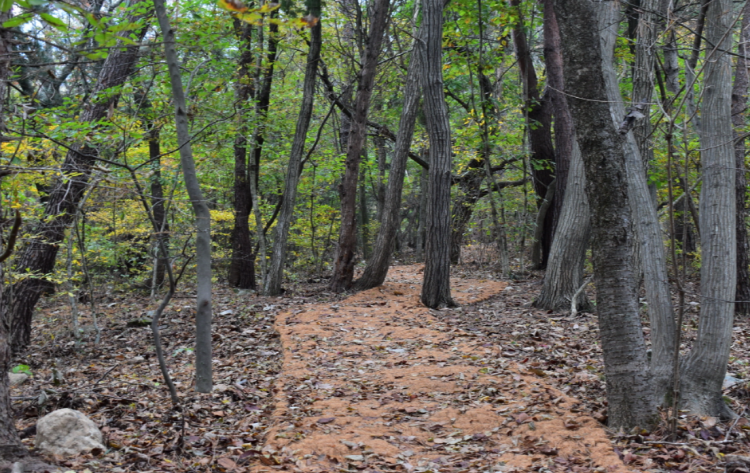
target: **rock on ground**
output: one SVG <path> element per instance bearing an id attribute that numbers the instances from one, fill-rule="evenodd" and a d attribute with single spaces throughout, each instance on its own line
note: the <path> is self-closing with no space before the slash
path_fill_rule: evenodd
<path id="1" fill-rule="evenodd" d="M 95 449 L 105 449 L 102 443 L 102 434 L 93 421 L 80 412 L 72 409 L 59 409 L 45 416 L 37 422 L 37 431 L 35 447 L 38 452 L 61 456 L 73 456 L 89 452 Z"/>
<path id="2" fill-rule="evenodd" d="M 10 385 L 11 387 L 19 385 L 23 383 L 29 379 L 28 375 L 24 373 L 15 373 L 9 372 L 8 374 Z"/>

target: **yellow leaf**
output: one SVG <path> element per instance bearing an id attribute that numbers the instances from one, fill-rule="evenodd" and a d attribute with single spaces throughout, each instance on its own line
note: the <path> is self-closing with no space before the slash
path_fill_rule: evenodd
<path id="1" fill-rule="evenodd" d="M 218 0 L 218 6 L 226 10 L 234 12 L 246 12 L 248 9 L 241 0 Z"/>
<path id="2" fill-rule="evenodd" d="M 247 13 L 240 13 L 236 15 L 237 18 L 243 21 L 254 25 L 258 25 L 262 24 L 262 15 L 257 13 L 249 12 Z"/>

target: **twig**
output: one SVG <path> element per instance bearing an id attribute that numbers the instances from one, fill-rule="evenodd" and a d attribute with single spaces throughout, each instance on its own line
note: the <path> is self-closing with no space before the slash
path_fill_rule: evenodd
<path id="1" fill-rule="evenodd" d="M 115 368 L 119 366 L 119 363 L 117 363 L 114 365 L 108 370 L 94 383 L 93 388 L 95 388 L 100 382 L 106 378 L 106 376 L 110 374 Z"/>
<path id="2" fill-rule="evenodd" d="M 576 316 L 578 311 L 577 310 L 577 306 L 576 302 L 578 297 L 584 289 L 591 281 L 593 277 L 593 274 L 584 280 L 583 284 L 579 287 L 571 299 L 571 316 Z"/>
<path id="3" fill-rule="evenodd" d="M 725 434 L 725 439 L 721 443 L 725 443 L 729 442 L 731 432 L 745 412 L 747 408 L 745 406 L 739 416 L 737 416 L 732 424 Z"/>

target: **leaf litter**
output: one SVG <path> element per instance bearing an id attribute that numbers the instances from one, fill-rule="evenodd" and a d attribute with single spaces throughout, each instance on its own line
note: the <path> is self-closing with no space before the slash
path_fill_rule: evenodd
<path id="1" fill-rule="evenodd" d="M 606 407 L 595 317 L 589 313 L 572 317 L 529 308 L 539 280 L 496 282 L 490 273 L 467 271 L 451 281 L 453 293 L 462 308 L 430 311 L 419 303 L 422 275 L 420 266 L 392 266 L 386 285 L 345 298 L 324 292 L 322 285 L 300 287 L 277 299 L 227 292 L 214 294 L 214 391 L 208 395 L 192 392 L 193 299 L 183 293 L 164 315 L 163 331 L 170 369 L 182 396 L 185 416 L 173 412 L 159 373 L 148 327 L 128 327 L 128 321 L 147 317 L 148 300 L 105 295 L 101 303 L 102 345 L 76 351 L 67 327 L 69 311 L 57 302 L 44 306 L 35 323 L 33 348 L 15 362 L 30 365 L 34 379 L 13 389 L 14 405 L 27 445 L 33 446 L 33 425 L 39 416 L 61 407 L 79 408 L 102 428 L 108 450 L 57 462 L 62 468 L 81 471 L 269 472 L 273 471 L 458 472 L 570 471 L 575 472 L 666 471 L 748 471 L 747 420 L 724 424 L 714 419 L 681 418 L 679 438 L 668 441 L 665 431 L 617 433 L 605 431 Z M 738 324 L 730 371 L 741 380 L 748 379 L 746 325 Z M 744 380 L 726 391 L 736 411 L 743 411 L 750 393 Z"/>

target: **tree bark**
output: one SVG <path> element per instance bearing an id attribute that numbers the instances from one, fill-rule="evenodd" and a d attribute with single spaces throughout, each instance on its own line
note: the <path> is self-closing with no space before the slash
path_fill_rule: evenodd
<path id="1" fill-rule="evenodd" d="M 632 218 L 637 238 L 638 270 L 636 277 L 642 270 L 651 326 L 652 355 L 650 369 L 654 385 L 654 393 L 657 404 L 665 402 L 672 386 L 672 362 L 675 339 L 675 323 L 669 288 L 667 268 L 662 233 L 655 206 L 648 188 L 645 171 L 636 140 L 632 132 L 626 132 L 623 143 L 628 183 L 628 192 Z M 613 126 L 617 127 L 621 124 L 626 113 L 620 92 L 617 75 L 614 69 L 614 49 L 617 32 L 619 13 L 616 2 L 601 3 L 600 27 L 602 47 L 602 66 Z"/>
<path id="2" fill-rule="evenodd" d="M 747 217 L 747 187 L 745 159 L 746 147 L 744 138 L 740 138 L 737 131 L 745 126 L 748 89 L 748 56 L 750 52 L 750 3 L 746 3 L 743 12 L 743 16 L 732 93 L 732 122 L 735 130 L 733 134 L 735 142 L 734 146 L 736 174 L 735 184 L 736 202 L 737 258 L 737 277 L 735 314 L 750 315 L 750 258 L 748 244 Z"/>
<path id="3" fill-rule="evenodd" d="M 594 272 L 597 291 L 597 308 L 605 366 L 610 426 L 616 428 L 649 427 L 657 420 L 646 356 L 645 342 L 641 331 L 633 269 L 634 240 L 631 225 L 623 139 L 612 122 L 604 76 L 602 69 L 602 53 L 598 35 L 597 11 L 593 2 L 586 0 L 556 0 L 555 11 L 560 26 L 564 55 L 564 69 L 566 89 L 586 172 L 587 184 L 586 190 L 591 208 Z M 608 5 L 600 8 L 612 8 Z"/>
<path id="4" fill-rule="evenodd" d="M 282 205 L 278 216 L 269 272 L 264 287 L 264 294 L 274 296 L 280 294 L 286 253 L 286 247 L 289 229 L 293 214 L 299 180 L 302 169 L 302 156 L 313 109 L 316 79 L 322 42 L 320 15 L 321 11 L 320 0 L 309 0 L 308 5 L 308 14 L 319 20 L 311 29 L 311 33 L 303 86 L 303 98 L 298 118 L 287 169 Z"/>
<path id="5" fill-rule="evenodd" d="M 345 174 L 340 188 L 341 208 L 340 219 L 341 219 L 339 240 L 334 263 L 333 275 L 329 287 L 333 292 L 342 292 L 351 288 L 353 276 L 356 241 L 356 197 L 360 162 L 366 134 L 367 118 L 381 46 L 387 23 L 390 4 L 389 0 L 376 0 L 374 4 L 368 41 L 364 54 L 361 73 L 356 94 L 354 116 L 352 117 L 345 164 Z"/>
<path id="6" fill-rule="evenodd" d="M 538 81 L 533 64 L 531 53 L 523 27 L 523 18 L 520 6 L 520 0 L 510 0 L 510 5 L 518 10 L 518 22 L 513 29 L 512 37 L 515 46 L 518 63 L 523 82 L 528 122 L 527 123 L 532 165 L 531 169 L 533 186 L 537 196 L 537 207 L 541 206 L 548 187 L 553 182 L 554 176 L 555 152 L 552 141 L 551 125 L 552 121 L 552 107 L 550 95 L 546 93 L 540 97 Z M 540 263 L 535 269 L 545 269 L 552 243 L 554 228 L 556 224 L 555 205 L 552 212 L 547 212 L 544 223 L 543 237 L 541 242 L 542 256 Z"/>
<path id="7" fill-rule="evenodd" d="M 583 283 L 584 265 L 591 232 L 590 211 L 585 189 L 586 185 L 585 171 L 578 144 L 574 141 L 565 197 L 541 292 L 534 302 L 534 306 L 541 309 L 560 311 L 568 310 L 572 299 Z M 587 311 L 592 309 L 586 296 L 585 291 L 581 291 L 576 301 L 577 311 Z"/>
<path id="8" fill-rule="evenodd" d="M 238 107 L 237 124 L 237 131 L 234 144 L 234 225 L 231 238 L 232 242 L 232 254 L 228 276 L 228 282 L 230 286 L 245 289 L 255 289 L 256 285 L 255 276 L 255 253 L 249 227 L 249 218 L 251 211 L 252 196 L 248 170 L 248 138 L 249 128 L 247 124 L 249 108 L 253 105 L 255 98 L 255 83 L 252 69 L 255 57 L 252 51 L 252 34 L 254 26 L 234 18 L 235 28 L 239 33 L 241 53 L 240 51 L 235 98 Z"/>
<path id="9" fill-rule="evenodd" d="M 41 276 L 52 272 L 60 243 L 64 238 L 66 230 L 74 218 L 77 205 L 85 192 L 92 168 L 98 155 L 97 149 L 87 145 L 74 145 L 68 152 L 61 168 L 62 177 L 57 180 L 49 194 L 43 217 L 33 233 L 37 235 L 25 247 L 16 264 L 17 271 Z M 133 72 L 138 56 L 138 46 L 114 47 L 102 65 L 91 100 L 79 116 L 78 123 L 95 123 L 105 118 L 111 109 L 115 107 L 120 97 L 120 93 L 106 93 L 108 89 L 121 86 Z M 12 288 L 7 288 L 5 297 L 11 328 L 12 349 L 16 354 L 26 348 L 30 341 L 33 310 L 40 297 L 52 285 L 49 281 L 36 277 L 28 277 L 14 284 Z M 153 12 L 149 9 L 125 20 L 136 24 L 151 16 Z M 149 26 L 142 24 L 134 34 L 136 42 L 140 42 Z"/>
<path id="10" fill-rule="evenodd" d="M 457 191 L 452 208 L 450 248 L 450 262 L 455 265 L 459 263 L 460 256 L 463 245 L 463 240 L 466 227 L 471 219 L 474 207 L 483 195 L 481 184 L 486 177 L 486 173 L 484 169 L 484 159 L 479 158 L 470 163 L 467 171 L 457 179 Z"/>
<path id="11" fill-rule="evenodd" d="M 425 40 L 419 43 L 419 51 L 421 55 L 421 78 L 424 100 L 424 106 L 430 145 L 429 196 L 427 203 L 425 266 L 421 300 L 427 307 L 456 306 L 450 294 L 450 207 L 451 155 L 452 149 L 449 117 L 444 95 L 442 61 L 443 0 L 424 0 L 423 26 L 425 31 Z"/>
<path id="12" fill-rule="evenodd" d="M 733 18 L 732 2 L 728 0 L 714 0 L 709 3 L 706 19 L 707 64 L 704 71 L 704 84 L 701 132 L 701 156 L 703 175 L 700 203 L 700 230 L 702 251 L 701 266 L 701 307 L 697 339 L 682 367 L 681 380 L 682 405 L 694 414 L 727 417 L 733 415 L 722 399 L 722 384 L 726 371 L 731 343 L 736 285 L 737 263 L 735 183 L 736 177 L 731 115 L 731 61 L 727 51 L 731 51 Z"/>
<path id="13" fill-rule="evenodd" d="M 403 105 L 396 142 L 393 153 L 385 196 L 381 225 L 379 229 L 372 255 L 365 268 L 363 275 L 355 284 L 356 289 L 363 290 L 382 285 L 386 278 L 393 250 L 393 246 L 401 221 L 401 207 L 403 184 L 409 150 L 413 135 L 420 97 L 419 80 L 418 76 L 420 69 L 419 55 L 414 46 L 407 72 L 403 97 Z M 417 34 L 417 38 L 424 38 L 422 27 Z"/>
<path id="14" fill-rule="evenodd" d="M 195 356 L 196 378 L 195 389 L 199 392 L 207 393 L 212 391 L 211 298 L 212 272 L 211 267 L 211 238 L 210 231 L 211 215 L 200 188 L 192 152 L 191 139 L 187 114 L 188 110 L 181 78 L 180 66 L 175 47 L 175 33 L 170 24 L 165 5 L 165 0 L 153 0 L 163 39 L 165 57 L 169 72 L 172 95 L 175 106 L 175 125 L 178 139 L 180 159 L 186 189 L 193 207 L 197 234 L 196 243 L 197 281 L 196 333 Z"/>

